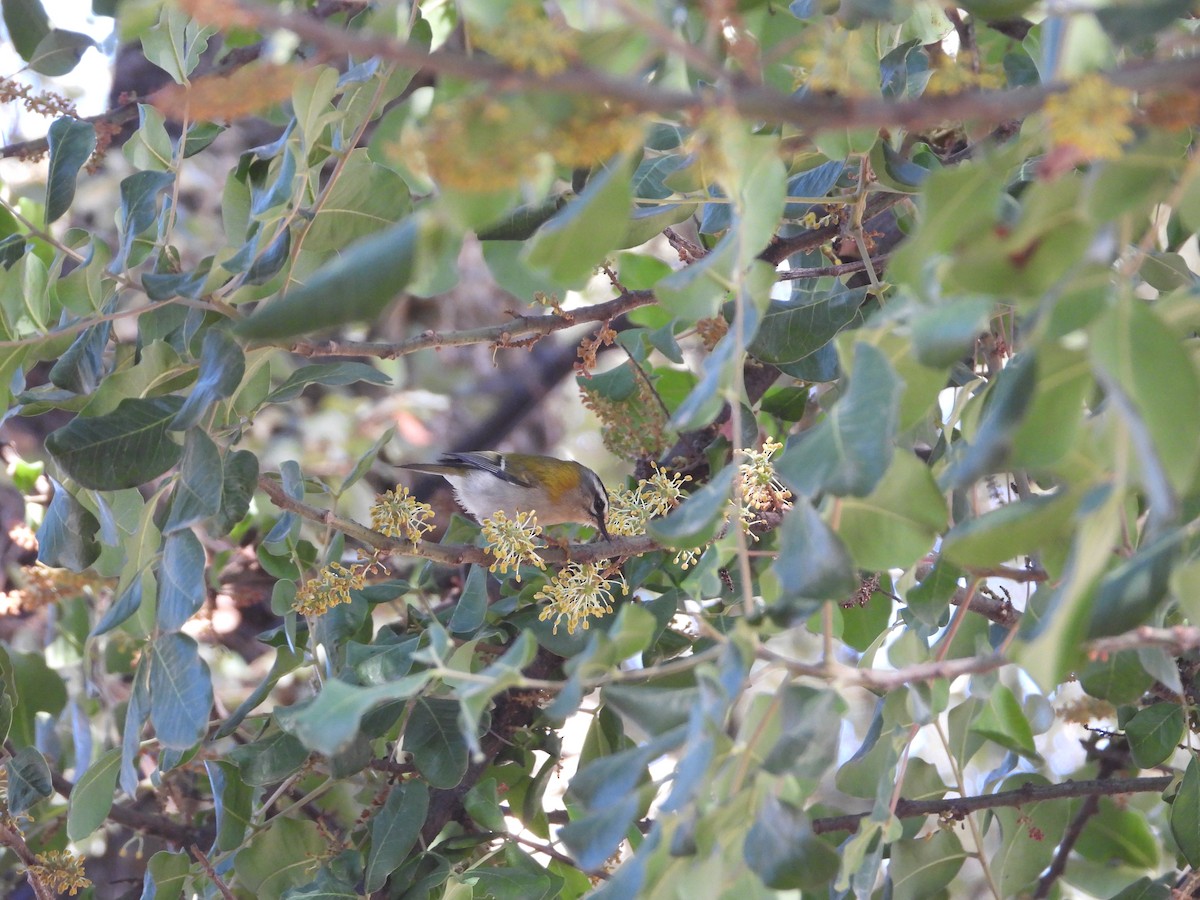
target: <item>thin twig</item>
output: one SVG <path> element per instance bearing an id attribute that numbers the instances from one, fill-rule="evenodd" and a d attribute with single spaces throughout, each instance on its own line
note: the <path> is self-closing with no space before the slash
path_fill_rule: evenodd
<path id="1" fill-rule="evenodd" d="M 225 900 L 236 900 L 235 896 L 217 873 L 205 854 L 195 845 L 191 845 L 190 851 L 210 880 Z"/>
<path id="2" fill-rule="evenodd" d="M 900 800 L 894 813 L 899 819 L 933 815 L 959 820 L 972 812 L 984 809 L 1019 806 L 1050 800 L 1096 795 L 1110 796 L 1146 792 L 1162 792 L 1174 781 L 1173 775 L 1152 777 L 1120 779 L 1102 779 L 1086 781 L 1069 781 L 1054 785 L 1039 785 L 1027 783 L 1019 789 L 986 795 L 934 800 Z M 873 814 L 869 811 L 860 813 L 814 819 L 812 823 L 813 831 L 818 834 L 857 831 L 860 821 Z"/>
<path id="3" fill-rule="evenodd" d="M 309 357 L 336 356 L 366 356 L 390 359 L 422 350 L 483 343 L 490 343 L 502 346 L 516 338 L 532 335 L 545 335 L 580 324 L 609 320 L 634 309 L 655 303 L 655 297 L 652 291 L 629 291 L 612 300 L 575 310 L 570 310 L 564 315 L 553 314 L 515 317 L 499 324 L 444 333 L 428 330 L 414 337 L 398 342 L 357 342 L 353 341 L 297 342 L 289 348 L 292 352 Z"/>

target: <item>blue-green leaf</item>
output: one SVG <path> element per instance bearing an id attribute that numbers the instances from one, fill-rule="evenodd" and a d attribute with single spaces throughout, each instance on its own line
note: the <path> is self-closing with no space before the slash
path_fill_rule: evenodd
<path id="1" fill-rule="evenodd" d="M 219 451 L 216 445 L 204 430 L 193 428 L 187 433 L 176 487 L 172 497 L 167 521 L 162 530 L 164 534 L 170 534 L 215 515 L 220 509 L 222 495 L 223 469 Z"/>
<path id="2" fill-rule="evenodd" d="M 168 535 L 165 540 L 160 568 L 157 618 L 159 627 L 167 631 L 177 631 L 201 608 L 207 596 L 205 577 L 205 553 L 200 541 L 192 531 L 184 529 Z"/>
<path id="3" fill-rule="evenodd" d="M 240 346 L 231 338 L 226 330 L 214 327 L 207 330 L 204 336 L 199 363 L 199 375 L 191 393 L 182 406 L 171 425 L 172 429 L 185 430 L 197 424 L 213 403 L 231 396 L 241 382 L 245 372 L 245 358 Z"/>
<path id="4" fill-rule="evenodd" d="M 116 490 L 138 486 L 164 473 L 180 459 L 182 449 L 167 437 L 167 431 L 182 402 L 178 397 L 165 396 L 151 399 L 125 398 L 112 413 L 90 418 L 78 417 L 46 438 L 46 447 L 64 471 L 84 487 L 100 490 Z"/>
<path id="5" fill-rule="evenodd" d="M 422 781 L 409 781 L 392 788 L 384 805 L 374 817 L 371 824 L 371 848 L 368 854 L 365 875 L 365 886 L 368 893 L 381 889 L 388 877 L 404 860 L 414 845 L 424 823 L 429 803 L 429 789 Z"/>
<path id="6" fill-rule="evenodd" d="M 37 533 L 39 561 L 49 566 L 66 568 L 79 573 L 93 564 L 100 555 L 100 547 L 96 536 L 99 529 L 99 523 L 95 516 L 87 509 L 57 481 L 50 479 L 54 489 L 52 499 Z"/>
<path id="7" fill-rule="evenodd" d="M 200 657 L 197 644 L 191 637 L 175 632 L 160 635 L 150 647 L 150 670 L 149 674 L 150 714 L 158 739 L 166 747 L 177 750 L 188 750 L 202 739 L 207 729 L 213 694 L 208 666 Z"/>
<path id="8" fill-rule="evenodd" d="M 69 209 L 74 198 L 78 172 L 87 161 L 96 146 L 95 130 L 92 124 L 70 117 L 60 117 L 50 126 L 47 136 L 49 151 L 49 168 L 47 177 L 45 222 L 47 226 L 57 220 Z"/>

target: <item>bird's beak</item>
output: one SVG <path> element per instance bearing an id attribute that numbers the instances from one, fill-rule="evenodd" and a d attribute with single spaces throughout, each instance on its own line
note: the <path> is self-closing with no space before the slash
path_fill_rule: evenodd
<path id="1" fill-rule="evenodd" d="M 611 539 L 606 527 L 606 522 L 602 519 L 597 522 L 597 525 L 600 537 L 606 542 Z"/>

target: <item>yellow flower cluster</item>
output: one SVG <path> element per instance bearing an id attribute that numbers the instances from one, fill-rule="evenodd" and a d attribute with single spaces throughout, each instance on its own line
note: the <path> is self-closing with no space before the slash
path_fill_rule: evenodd
<path id="1" fill-rule="evenodd" d="M 428 521 L 436 515 L 428 504 L 416 500 L 404 486 L 398 487 L 378 496 L 370 510 L 372 529 L 390 537 L 403 538 L 414 544 L 418 543 L 427 532 L 433 529 L 434 525 Z"/>
<path id="2" fill-rule="evenodd" d="M 587 168 L 600 164 L 619 153 L 639 146 L 643 136 L 643 121 L 629 106 L 595 98 L 577 98 L 569 116 L 554 125 L 549 141 L 549 149 L 557 162 L 576 168 Z"/>
<path id="3" fill-rule="evenodd" d="M 523 122 L 513 122 L 513 108 L 489 95 L 459 98 L 434 107 L 422 132 L 419 148 L 430 175 L 442 186 L 467 192 L 494 192 L 514 187 L 536 172 L 539 147 L 534 136 Z"/>
<path id="4" fill-rule="evenodd" d="M 744 450 L 745 460 L 739 467 L 742 504 L 740 517 L 748 531 L 751 525 L 764 524 L 762 512 L 782 512 L 791 507 L 792 493 L 777 478 L 771 459 L 776 452 L 784 445 L 767 437 L 759 451 Z"/>
<path id="5" fill-rule="evenodd" d="M 614 585 L 619 585 L 623 595 L 628 595 L 629 587 L 618 570 L 616 580 L 610 580 L 602 563 L 571 563 L 556 573 L 550 581 L 535 594 L 535 600 L 546 600 L 550 603 L 539 613 L 539 621 L 554 619 L 553 632 L 557 634 L 559 624 L 566 619 L 568 633 L 573 635 L 578 628 L 588 629 L 590 617 L 601 617 L 613 612 L 613 595 Z"/>
<path id="6" fill-rule="evenodd" d="M 504 574 L 513 569 L 517 581 L 521 581 L 519 567 L 522 563 L 528 563 L 544 570 L 545 564 L 537 551 L 537 539 L 543 530 L 536 520 L 536 515 L 533 511 L 520 513 L 510 520 L 505 513 L 499 511 L 482 521 L 482 532 L 493 560 L 488 571 Z"/>
<path id="7" fill-rule="evenodd" d="M 350 602 L 350 591 L 364 588 L 366 568 L 348 568 L 337 562 L 333 562 L 322 568 L 316 577 L 309 579 L 298 589 L 293 608 L 299 613 L 306 616 L 320 615 L 335 606 Z"/>
<path id="8" fill-rule="evenodd" d="M 83 860 L 67 851 L 51 851 L 45 854 L 36 854 L 37 863 L 28 867 L 28 874 L 31 881 L 38 882 L 50 888 L 57 894 L 67 893 L 72 897 L 80 890 L 90 887 L 91 883 L 84 873 Z"/>
<path id="9" fill-rule="evenodd" d="M 6 593 L 0 593 L 0 615 L 9 615 L 21 612 L 32 612 L 67 598 L 80 595 L 85 589 L 101 585 L 101 579 L 92 572 L 76 573 L 66 569 L 54 568 L 39 564 L 21 567 L 18 579 L 20 587 Z"/>
<path id="10" fill-rule="evenodd" d="M 1124 145 L 1133 139 L 1134 134 L 1130 124 L 1133 117 L 1133 95 L 1130 91 L 1116 87 L 1098 74 L 1093 73 L 1079 79 L 1066 92 L 1053 95 L 1044 102 L 1043 114 L 1050 143 L 1054 146 L 1074 150 L 1079 160 L 1117 159 L 1122 155 Z"/>
<path id="11" fill-rule="evenodd" d="M 976 71 L 972 54 L 964 52 L 954 57 L 941 57 L 932 74 L 926 88 L 926 95 L 947 95 L 978 90 L 998 90 L 1005 86 L 1005 77 L 1002 72 L 985 69 Z"/>
<path id="12" fill-rule="evenodd" d="M 571 31 L 561 24 L 551 21 L 545 13 L 541 3 L 533 0 L 519 0 L 511 5 L 502 23 L 494 28 L 483 30 L 472 29 L 471 36 L 476 46 L 515 69 L 534 72 L 543 77 L 552 76 L 566 69 L 570 61 L 575 55 L 575 40 Z"/>
<path id="13" fill-rule="evenodd" d="M 683 495 L 682 486 L 692 478 L 675 473 L 669 474 L 656 466 L 654 473 L 649 479 L 641 481 L 633 490 L 621 489 L 609 493 L 610 504 L 607 526 L 610 534 L 629 536 L 644 534 L 649 520 L 667 513 L 680 503 Z"/>

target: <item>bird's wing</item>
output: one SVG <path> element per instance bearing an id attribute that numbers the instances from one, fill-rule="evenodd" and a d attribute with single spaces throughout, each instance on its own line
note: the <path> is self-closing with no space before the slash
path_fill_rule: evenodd
<path id="1" fill-rule="evenodd" d="M 506 470 L 504 457 L 499 453 L 488 451 L 475 452 L 449 453 L 442 455 L 439 459 L 440 463 L 453 466 L 465 466 L 487 472 L 506 482 L 523 487 L 531 487 L 530 483 Z"/>

